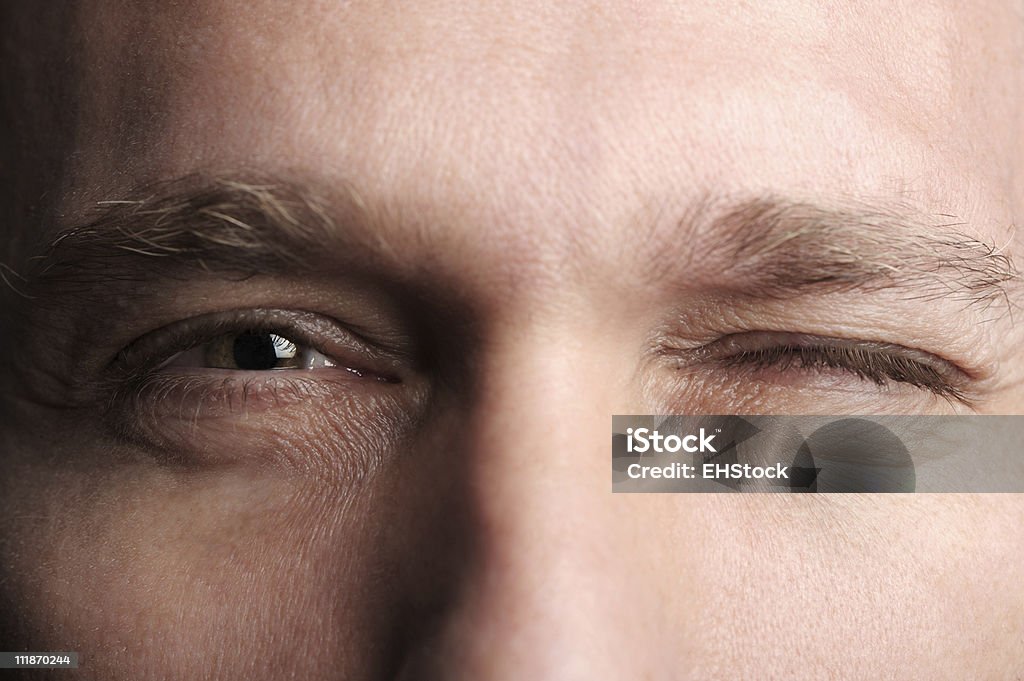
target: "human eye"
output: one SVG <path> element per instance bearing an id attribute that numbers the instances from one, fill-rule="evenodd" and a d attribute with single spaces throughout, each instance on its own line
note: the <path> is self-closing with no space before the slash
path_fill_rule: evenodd
<path id="1" fill-rule="evenodd" d="M 255 373 L 285 370 L 299 371 L 326 370 L 344 371 L 354 376 L 387 382 L 398 382 L 396 357 L 336 321 L 325 316 L 307 312 L 282 310 L 245 310 L 200 316 L 153 331 L 132 343 L 119 354 L 116 362 L 120 370 L 129 375 L 162 376 L 218 372 Z"/>
<path id="2" fill-rule="evenodd" d="M 904 384 L 929 391 L 939 396 L 960 400 L 965 400 L 961 371 L 950 362 L 930 353 L 889 343 L 831 338 L 802 334 L 762 334 L 726 338 L 717 352 L 721 353 L 720 360 L 724 365 L 762 371 L 802 371 L 823 373 L 844 372 L 856 378 L 881 386 Z"/>
<path id="3" fill-rule="evenodd" d="M 951 361 L 930 352 L 892 342 L 854 339 L 799 333 L 768 331 L 753 331 L 728 334 L 698 347 L 683 350 L 673 349 L 669 353 L 686 368 L 698 367 L 718 375 L 717 386 L 728 383 L 752 386 L 780 397 L 785 391 L 806 396 L 816 391 L 849 394 L 886 392 L 894 396 L 904 395 L 935 396 L 950 404 L 972 405 L 972 378 L 970 373 Z M 849 403 L 838 402 L 836 408 L 840 410 Z M 864 402 L 870 407 L 878 403 Z"/>
<path id="4" fill-rule="evenodd" d="M 297 310 L 255 309 L 200 315 L 146 333 L 120 351 L 111 368 L 118 383 L 110 411 L 118 433 L 144 444 L 183 449 L 197 448 L 214 433 L 250 436 L 253 442 L 283 435 L 306 437 L 313 429 L 327 426 L 351 434 L 367 430 L 367 424 L 398 424 L 414 410 L 418 376 L 409 353 L 362 333 L 329 316 Z"/>
<path id="5" fill-rule="evenodd" d="M 245 326 L 225 332 L 211 339 L 179 352 L 166 360 L 160 367 L 164 370 L 211 369 L 227 371 L 240 371 L 259 372 L 281 370 L 310 370 L 340 368 L 357 376 L 369 376 L 381 381 L 394 381 L 394 377 L 385 373 L 373 373 L 358 361 L 345 361 L 328 355 L 316 348 L 313 341 L 306 341 L 302 333 L 285 328 L 253 326 Z"/>

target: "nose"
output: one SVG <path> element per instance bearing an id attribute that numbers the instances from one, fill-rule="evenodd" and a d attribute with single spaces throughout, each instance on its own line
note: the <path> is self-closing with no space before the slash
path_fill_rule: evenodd
<path id="1" fill-rule="evenodd" d="M 553 334 L 492 348 L 482 366 L 476 400 L 467 410 L 469 436 L 463 450 L 468 462 L 474 550 L 454 601 L 430 640 L 423 643 L 407 663 L 402 679 L 491 680 L 627 679 L 651 678 L 660 634 L 658 590 L 648 581 L 643 536 L 645 521 L 641 497 L 611 494 L 610 417 L 621 404 L 628 378 L 609 374 L 606 348 Z"/>

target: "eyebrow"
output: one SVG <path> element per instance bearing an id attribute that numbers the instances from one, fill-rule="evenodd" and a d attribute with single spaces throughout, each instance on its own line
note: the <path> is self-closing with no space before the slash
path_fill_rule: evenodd
<path id="1" fill-rule="evenodd" d="M 340 192 L 329 201 L 298 184 L 276 181 L 228 179 L 191 175 L 133 192 L 134 198 L 99 201 L 74 225 L 62 230 L 29 261 L 26 279 L 30 289 L 48 282 L 90 283 L 100 279 L 146 277 L 190 269 L 247 275 L 301 270 L 322 257 L 328 245 L 336 254 L 352 250 L 370 250 L 356 242 L 360 232 L 339 228 L 340 222 L 368 222 L 368 215 L 355 216 L 362 204 L 354 191 Z"/>
<path id="2" fill-rule="evenodd" d="M 887 290 L 900 291 L 905 299 L 922 301 L 951 300 L 984 310 L 998 308 L 1010 312 L 1015 307 L 1022 277 L 1006 247 L 1000 248 L 966 232 L 967 223 L 950 214 L 924 214 L 904 205 L 871 205 L 849 201 L 835 207 L 777 197 L 761 197 L 737 201 L 721 197 L 696 202 L 684 219 L 694 237 L 686 266 L 692 269 L 694 257 L 708 257 L 717 271 L 713 287 L 754 299 L 785 299 L 799 296 L 853 291 L 872 292 Z"/>
<path id="3" fill-rule="evenodd" d="M 841 291 L 900 290 L 909 299 L 931 300 L 946 298 L 987 309 L 1001 302 L 1010 310 L 1021 278 L 1008 252 L 963 232 L 965 223 L 948 214 L 924 215 L 907 208 L 847 204 L 839 208 L 777 197 L 734 199 L 719 197 L 696 202 L 666 240 L 658 229 L 644 237 L 662 258 L 657 262 L 693 272 L 701 258 L 700 270 L 714 270 L 710 286 L 757 299 L 778 299 Z M 345 259 L 368 268 L 374 260 L 393 260 L 398 250 L 381 229 L 381 217 L 347 184 L 326 198 L 300 183 L 209 177 L 196 174 L 136 191 L 133 198 L 103 201 L 79 225 L 65 228 L 31 260 L 24 279 L 28 292 L 47 290 L 70 291 L 198 271 L 233 273 L 243 275 L 307 272 L 319 263 L 329 266 Z M 688 245 L 684 258 L 655 242 L 664 240 Z"/>

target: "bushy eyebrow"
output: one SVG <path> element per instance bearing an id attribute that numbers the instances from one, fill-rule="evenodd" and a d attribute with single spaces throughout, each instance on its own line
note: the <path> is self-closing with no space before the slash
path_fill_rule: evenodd
<path id="1" fill-rule="evenodd" d="M 776 197 L 737 199 L 720 197 L 697 202 L 662 240 L 675 244 L 671 249 L 659 244 L 666 266 L 703 271 L 699 278 L 719 290 L 754 298 L 775 299 L 835 291 L 899 289 L 907 298 L 930 300 L 947 298 L 986 308 L 1000 302 L 1010 305 L 1020 289 L 1020 276 L 1008 252 L 967 234 L 961 221 L 947 215 L 926 216 L 905 208 L 845 204 L 840 208 Z M 242 274 L 302 273 L 320 264 L 329 266 L 341 260 L 364 264 L 392 258 L 399 245 L 386 241 L 395 231 L 380 229 L 380 216 L 351 187 L 343 186 L 326 198 L 302 184 L 276 180 L 228 179 L 192 175 L 135 192 L 135 197 L 100 202 L 93 215 L 62 231 L 29 264 L 26 289 L 33 291 L 54 283 L 60 291 L 177 274 L 193 268 Z"/>

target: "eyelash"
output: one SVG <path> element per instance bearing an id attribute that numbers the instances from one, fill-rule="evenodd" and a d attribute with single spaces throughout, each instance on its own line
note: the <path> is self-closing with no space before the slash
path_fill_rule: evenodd
<path id="1" fill-rule="evenodd" d="M 919 361 L 892 353 L 879 352 L 855 346 L 819 345 L 797 345 L 793 344 L 762 348 L 741 352 L 724 358 L 720 361 L 726 366 L 785 371 L 795 369 L 814 371 L 842 370 L 883 387 L 890 383 L 903 383 L 927 390 L 941 397 L 963 401 L 967 401 L 963 391 L 938 370 Z"/>
<path id="2" fill-rule="evenodd" d="M 749 331 L 729 334 L 699 347 L 684 348 L 671 341 L 662 341 L 659 353 L 683 365 L 702 365 L 747 372 L 840 372 L 882 386 L 898 383 L 928 391 L 948 401 L 958 401 L 970 407 L 971 401 L 965 389 L 969 375 L 952 362 L 927 352 L 891 343 L 853 340 L 799 333 L 766 331 Z"/>

